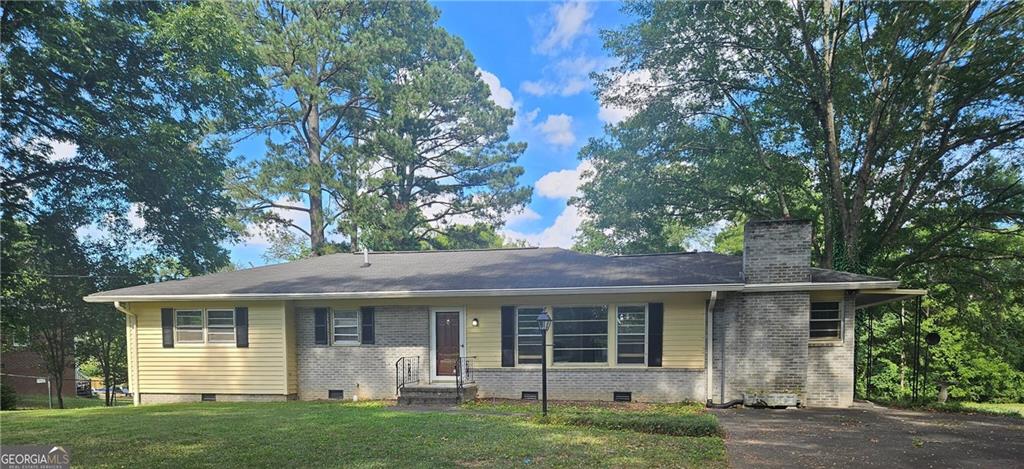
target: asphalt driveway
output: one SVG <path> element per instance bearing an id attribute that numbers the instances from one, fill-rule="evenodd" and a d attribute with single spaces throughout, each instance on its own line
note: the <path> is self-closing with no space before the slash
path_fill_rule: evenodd
<path id="1" fill-rule="evenodd" d="M 1024 468 L 1024 419 L 974 414 L 936 413 L 890 409 L 866 403 L 858 403 L 851 409 L 797 409 L 777 410 L 755 409 L 728 409 L 715 411 L 726 432 L 726 444 L 730 465 L 737 468 L 758 467 L 899 467 L 912 468 L 947 467 Z"/>

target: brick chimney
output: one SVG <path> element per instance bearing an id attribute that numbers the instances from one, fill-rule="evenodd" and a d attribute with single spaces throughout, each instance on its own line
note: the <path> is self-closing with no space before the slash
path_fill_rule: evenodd
<path id="1" fill-rule="evenodd" d="M 810 282 L 811 252 L 811 241 L 812 227 L 811 222 L 806 220 L 785 219 L 781 220 L 751 221 L 746 224 L 744 230 L 743 272 L 745 284 Z"/>

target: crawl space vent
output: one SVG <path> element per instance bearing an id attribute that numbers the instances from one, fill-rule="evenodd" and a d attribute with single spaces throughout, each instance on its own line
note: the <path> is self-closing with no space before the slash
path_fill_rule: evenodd
<path id="1" fill-rule="evenodd" d="M 521 395 L 521 399 L 524 400 L 538 400 L 538 392 L 534 391 L 523 391 Z"/>
<path id="2" fill-rule="evenodd" d="M 201 394 L 201 401 L 210 402 L 216 401 L 216 396 L 215 394 L 211 394 L 203 393 L 205 394 Z"/>
<path id="3" fill-rule="evenodd" d="M 339 400 L 344 399 L 344 395 L 343 390 L 329 390 L 328 393 L 328 398 L 334 400 Z"/>
<path id="4" fill-rule="evenodd" d="M 613 400 L 617 402 L 631 402 L 631 392 L 613 392 Z"/>

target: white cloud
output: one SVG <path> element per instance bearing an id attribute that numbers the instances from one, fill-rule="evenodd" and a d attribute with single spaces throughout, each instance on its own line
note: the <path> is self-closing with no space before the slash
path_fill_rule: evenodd
<path id="1" fill-rule="evenodd" d="M 543 197 L 557 199 L 567 199 L 572 196 L 577 195 L 579 187 L 583 181 L 582 176 L 583 172 L 593 169 L 592 163 L 588 160 L 581 162 L 576 168 L 550 172 L 541 177 L 534 185 L 537 194 Z"/>
<path id="2" fill-rule="evenodd" d="M 583 220 L 583 216 L 575 206 L 566 206 L 562 213 L 556 218 L 552 225 L 537 233 L 524 233 L 506 229 L 503 234 L 506 238 L 525 241 L 530 245 L 545 247 L 554 247 L 571 248 L 573 244 L 573 239 L 580 224 Z"/>
<path id="3" fill-rule="evenodd" d="M 523 207 L 521 210 L 508 214 L 505 219 L 506 226 L 512 226 L 526 222 L 538 220 L 542 218 L 541 215 L 534 210 L 528 207 Z"/>
<path id="4" fill-rule="evenodd" d="M 551 27 L 534 49 L 539 53 L 549 55 L 570 47 L 576 38 L 588 30 L 587 23 L 593 15 L 593 11 L 586 2 L 568 1 L 561 4 L 552 6 L 549 12 L 549 17 L 546 22 L 551 23 Z"/>
<path id="5" fill-rule="evenodd" d="M 520 86 L 523 91 L 534 96 L 543 96 L 552 93 L 553 84 L 546 81 L 541 80 L 537 81 L 523 81 Z"/>
<path id="6" fill-rule="evenodd" d="M 548 115 L 546 120 L 537 126 L 537 130 L 541 132 L 544 136 L 545 141 L 556 146 L 569 146 L 573 144 L 576 138 L 572 128 L 573 117 L 565 114 L 556 114 L 554 115 Z"/>
<path id="7" fill-rule="evenodd" d="M 653 95 L 655 83 L 649 70 L 638 70 L 625 73 L 619 76 L 612 86 L 600 98 L 600 108 L 598 114 L 599 119 L 608 124 L 617 124 L 629 118 L 636 112 L 636 108 L 620 106 L 611 102 L 612 99 L 626 96 L 643 99 Z"/>
<path id="8" fill-rule="evenodd" d="M 514 108 L 514 101 L 511 91 L 502 86 L 499 78 L 494 74 L 482 69 L 478 69 L 482 79 L 488 86 L 491 92 L 490 99 L 503 108 L 510 109 Z"/>
<path id="9" fill-rule="evenodd" d="M 63 161 L 72 158 L 77 155 L 78 146 L 73 143 L 55 140 L 45 140 L 45 142 L 51 146 L 52 150 L 49 156 L 50 161 Z"/>
<path id="10" fill-rule="evenodd" d="M 503 235 L 512 240 L 522 240 L 531 245 L 540 246 L 551 246 L 567 248 L 572 247 L 577 230 L 584 217 L 577 207 L 567 205 L 551 225 L 536 233 L 528 233 L 512 230 L 504 230 Z M 582 161 L 576 168 L 552 172 L 545 175 L 536 182 L 534 186 L 537 193 L 543 197 L 557 199 L 567 199 L 572 196 L 578 194 L 579 186 L 583 181 L 582 174 L 592 168 L 590 161 Z"/>
<path id="11" fill-rule="evenodd" d="M 575 95 L 593 88 L 590 76 L 592 72 L 603 70 L 615 62 L 611 59 L 580 56 L 569 59 L 561 59 L 543 69 L 544 79 L 524 81 L 520 86 L 524 92 L 535 96 L 558 95 L 565 97 Z"/>

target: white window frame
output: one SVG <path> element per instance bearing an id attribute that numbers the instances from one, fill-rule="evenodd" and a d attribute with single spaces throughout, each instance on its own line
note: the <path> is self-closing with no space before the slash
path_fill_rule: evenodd
<path id="1" fill-rule="evenodd" d="M 515 307 L 515 339 L 514 343 L 515 359 L 515 366 L 520 367 L 538 367 L 542 366 L 542 363 L 531 363 L 521 364 L 519 360 L 519 315 L 521 309 L 535 309 L 546 310 L 548 307 L 533 305 L 521 305 Z M 541 331 L 541 343 L 542 347 L 546 347 L 547 337 L 546 331 Z M 545 358 L 545 355 L 542 350 L 541 358 L 542 362 Z"/>
<path id="2" fill-rule="evenodd" d="M 808 337 L 811 342 L 844 342 L 845 319 L 844 302 L 839 300 L 825 300 L 821 301 L 811 301 L 809 313 L 809 324 L 816 322 L 836 322 L 836 319 L 813 319 L 814 303 L 837 303 L 838 325 L 837 336 L 821 337 L 810 337 L 810 328 Z"/>
<path id="3" fill-rule="evenodd" d="M 174 336 L 175 344 L 190 344 L 201 345 L 206 343 L 206 339 L 205 316 L 206 318 L 205 310 L 201 308 L 183 308 L 183 309 L 174 309 L 174 324 Z M 193 313 L 198 312 L 200 319 L 200 324 L 197 330 L 196 326 L 179 326 L 178 321 L 178 317 L 181 312 Z M 198 330 L 202 335 L 202 339 L 198 340 L 182 340 L 180 337 L 179 332 L 183 329 L 191 331 Z"/>
<path id="4" fill-rule="evenodd" d="M 626 304 L 616 305 L 615 326 L 615 365 L 629 367 L 646 367 L 648 362 L 649 332 L 649 315 L 648 304 Z M 620 344 L 619 337 L 620 334 L 619 329 L 620 325 L 618 319 L 619 310 L 624 307 L 639 307 L 643 309 L 644 319 L 644 330 L 643 335 L 644 339 L 643 346 L 643 359 L 642 363 L 619 363 L 619 348 Z M 628 334 L 631 335 L 639 335 L 637 334 Z"/>
<path id="5" fill-rule="evenodd" d="M 611 366 L 613 362 L 610 353 L 611 338 L 608 332 L 608 323 L 611 319 L 608 315 L 612 312 L 609 304 L 563 304 L 561 305 L 552 305 L 550 314 L 552 318 L 551 331 L 551 360 L 552 366 L 575 367 L 600 366 Z M 575 307 L 597 307 L 604 308 L 606 315 L 605 322 L 605 329 L 606 345 L 604 349 L 606 353 L 606 359 L 602 362 L 559 362 L 555 360 L 555 326 L 558 321 L 555 312 L 555 308 L 573 308 Z M 572 334 L 578 336 L 599 336 L 602 334 Z M 578 320 L 570 320 L 573 322 L 582 322 Z"/>
<path id="6" fill-rule="evenodd" d="M 333 310 L 332 308 L 330 319 L 330 337 L 332 345 L 345 346 L 360 345 L 362 340 L 361 313 L 358 309 L 345 309 Z M 356 334 L 354 340 L 338 340 L 335 331 L 336 327 L 352 327 L 347 325 L 339 326 L 336 323 L 338 313 L 354 314 Z"/>
<path id="7" fill-rule="evenodd" d="M 222 344 L 233 345 L 237 343 L 237 326 L 234 308 L 207 308 L 205 312 L 204 323 L 205 328 L 204 339 L 207 344 Z M 231 320 L 231 341 L 219 340 L 215 341 L 210 338 L 211 327 L 217 330 L 218 333 L 224 333 L 228 326 L 211 326 L 209 322 L 210 318 L 210 312 L 229 312 Z"/>

